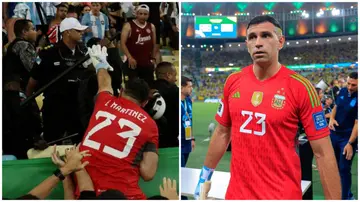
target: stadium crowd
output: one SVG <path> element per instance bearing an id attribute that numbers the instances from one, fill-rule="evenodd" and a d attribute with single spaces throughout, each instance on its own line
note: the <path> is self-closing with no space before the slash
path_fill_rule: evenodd
<path id="1" fill-rule="evenodd" d="M 280 62 L 285 65 L 327 64 L 344 63 L 349 62 L 354 63 L 357 59 L 357 43 L 349 42 L 340 42 L 332 44 L 310 45 L 299 47 L 286 47 L 279 52 Z M 190 75 L 194 78 L 200 78 L 193 81 L 197 81 L 194 86 L 200 86 L 195 90 L 197 98 L 217 98 L 221 96 L 223 85 L 227 77 L 232 72 L 212 72 L 208 74 L 196 67 L 194 55 L 197 50 L 191 49 L 182 49 L 182 66 L 186 66 L 183 70 L 185 74 Z M 201 55 L 201 67 L 229 67 L 229 63 L 234 64 L 231 66 L 239 67 L 241 68 L 251 64 L 251 58 L 247 51 L 223 51 L 200 51 Z M 340 87 L 346 87 L 346 79 L 349 73 L 356 70 L 352 67 L 345 68 L 324 68 L 302 69 L 295 70 L 311 81 L 314 86 L 323 79 L 328 84 L 331 84 L 335 79 Z"/>
<path id="2" fill-rule="evenodd" d="M 136 123 L 144 128 L 144 132 L 139 131 L 137 145 L 128 137 L 122 137 L 121 148 L 124 161 L 117 161 L 114 165 L 127 164 L 114 177 L 117 182 L 123 180 L 121 176 L 131 176 L 132 183 L 128 183 L 129 190 L 121 190 L 123 197 L 137 199 L 146 197 L 139 189 L 138 181 L 141 177 L 146 181 L 153 179 L 157 170 L 158 148 L 178 147 L 178 132 L 174 131 L 174 124 L 178 125 L 178 88 L 176 84 L 176 69 L 170 62 L 162 62 L 159 45 L 174 50 L 178 50 L 178 4 L 162 2 L 153 3 L 129 2 L 118 3 L 98 2 L 28 2 L 24 3 L 3 2 L 3 50 L 3 155 L 12 155 L 14 159 L 28 159 L 28 149 L 45 150 L 55 144 L 84 144 L 93 133 L 94 124 L 101 110 L 94 116 L 102 97 L 110 99 L 116 98 L 115 102 L 121 102 L 124 108 L 132 109 L 131 113 L 127 111 L 128 118 L 135 122 L 131 117 L 143 115 L 142 121 L 148 119 L 147 126 Z M 104 184 L 98 178 L 106 179 L 95 175 L 94 170 L 103 169 L 104 162 L 114 161 L 119 148 L 106 157 L 91 146 L 81 148 L 76 155 L 91 148 L 92 157 L 101 161 L 89 160 L 93 173 L 89 172 L 97 197 Z M 84 165 L 79 169 L 81 157 L 76 157 L 65 173 L 59 168 L 56 172 L 53 186 L 72 172 L 83 170 Z M 25 197 L 42 198 L 47 196 L 37 193 L 47 190 L 49 194 L 52 189 L 47 179 Z M 106 145 L 110 142 L 117 142 L 109 137 L 96 140 Z M 126 121 L 125 125 L 135 130 L 137 128 Z M 135 154 L 126 154 L 134 146 Z M 117 122 L 113 121 L 111 127 L 118 127 Z M 89 60 L 84 57 L 89 52 Z M 119 123 L 122 129 L 123 125 L 120 118 Z M 115 172 L 107 170 L 107 175 Z M 132 144 L 129 149 L 124 145 Z M 43 101 L 39 96 L 43 92 Z M 164 101 L 168 107 L 165 109 Z"/>

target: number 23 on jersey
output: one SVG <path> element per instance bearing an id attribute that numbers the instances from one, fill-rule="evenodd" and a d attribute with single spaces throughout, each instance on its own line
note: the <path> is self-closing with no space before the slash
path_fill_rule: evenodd
<path id="1" fill-rule="evenodd" d="M 137 136 L 141 133 L 141 128 L 134 123 L 124 118 L 120 118 L 117 122 L 120 130 L 126 126 L 130 128 L 131 130 L 114 134 L 109 134 L 112 135 L 117 136 L 121 138 L 127 139 L 126 145 L 122 151 L 120 151 L 105 144 L 102 152 L 103 152 L 117 158 L 121 159 L 126 158 L 129 154 L 133 146 Z M 105 120 L 101 122 L 96 125 L 87 133 L 85 138 L 83 142 L 83 145 L 91 148 L 96 150 L 100 150 L 101 143 L 91 140 L 91 136 L 104 128 L 110 126 L 114 122 L 117 117 L 109 112 L 102 111 L 98 111 L 95 116 L 97 121 L 101 117 L 105 118 Z"/>
<path id="2" fill-rule="evenodd" d="M 241 133 L 254 134 L 254 135 L 263 136 L 266 132 L 266 124 L 265 120 L 266 118 L 266 114 L 259 113 L 255 112 L 255 113 L 250 111 L 242 110 L 241 113 L 242 116 L 247 118 L 243 124 L 241 125 L 240 130 Z M 254 131 L 250 129 L 246 129 L 246 128 L 250 122 L 255 121 L 257 122 L 255 123 L 261 125 L 261 131 Z M 252 119 L 254 119 L 253 115 L 255 116 L 255 120 Z"/>

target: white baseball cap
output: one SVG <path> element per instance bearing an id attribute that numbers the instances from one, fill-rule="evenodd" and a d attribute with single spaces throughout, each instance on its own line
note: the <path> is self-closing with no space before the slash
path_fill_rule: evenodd
<path id="1" fill-rule="evenodd" d="M 150 11 L 149 6 L 146 5 L 146 4 L 142 4 L 138 6 L 136 10 L 136 12 L 140 10 L 145 10 L 149 12 Z"/>
<path id="2" fill-rule="evenodd" d="M 69 18 L 65 18 L 60 24 L 60 31 L 61 33 L 67 30 L 75 29 L 78 30 L 82 31 L 88 28 L 88 26 L 84 26 L 80 24 L 80 22 L 75 18 L 71 17 Z"/>

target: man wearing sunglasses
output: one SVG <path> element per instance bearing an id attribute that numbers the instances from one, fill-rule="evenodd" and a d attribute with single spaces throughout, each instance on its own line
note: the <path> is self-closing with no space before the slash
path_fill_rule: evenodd
<path id="1" fill-rule="evenodd" d="M 72 70 L 67 74 L 44 91 L 44 99 L 42 108 L 43 118 L 43 126 L 44 138 L 47 142 L 59 139 L 63 137 L 65 133 L 69 135 L 76 133 L 80 134 L 74 142 L 79 142 L 82 138 L 83 129 L 80 123 L 80 119 L 78 115 L 77 93 L 79 84 L 84 74 L 85 70 L 84 65 L 80 65 Z M 26 91 L 27 96 L 30 96 L 38 88 L 47 84 L 67 69 L 71 67 L 84 57 L 87 51 L 82 42 L 83 31 L 88 27 L 81 25 L 77 19 L 73 18 L 65 18 L 60 24 L 60 31 L 62 35 L 62 40 L 58 43 L 52 46 L 46 48 L 40 52 L 34 67 L 30 73 L 31 77 L 29 80 Z"/>

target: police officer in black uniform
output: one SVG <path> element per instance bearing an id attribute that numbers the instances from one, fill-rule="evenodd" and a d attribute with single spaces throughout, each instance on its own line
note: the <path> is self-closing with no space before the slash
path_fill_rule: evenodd
<path id="1" fill-rule="evenodd" d="M 162 62 L 157 65 L 155 72 L 157 80 L 153 84 L 152 89 L 157 89 L 165 101 L 166 105 L 166 109 L 162 118 L 156 121 L 157 125 L 159 129 L 159 148 L 174 147 L 179 147 L 179 138 L 178 140 L 179 132 L 179 87 L 175 84 L 176 80 L 177 72 L 175 68 L 171 63 L 167 62 Z"/>
<path id="2" fill-rule="evenodd" d="M 69 135 L 76 133 L 80 134 L 74 139 L 72 139 L 73 143 L 80 142 L 84 133 L 84 129 L 81 124 L 78 112 L 78 103 L 77 99 L 79 84 L 87 70 L 84 66 L 87 64 L 82 64 L 72 70 L 44 91 L 44 96 L 42 112 L 43 114 L 44 138 L 47 142 L 60 139 L 66 134 Z M 47 84 L 67 69 L 71 67 L 85 56 L 87 49 L 82 42 L 83 31 L 88 27 L 86 26 L 82 26 L 76 18 L 65 18 L 60 25 L 60 31 L 62 35 L 62 40 L 56 44 L 39 53 L 39 59 L 30 73 L 31 76 L 28 83 L 26 91 L 27 96 L 30 96 L 37 88 Z"/>

